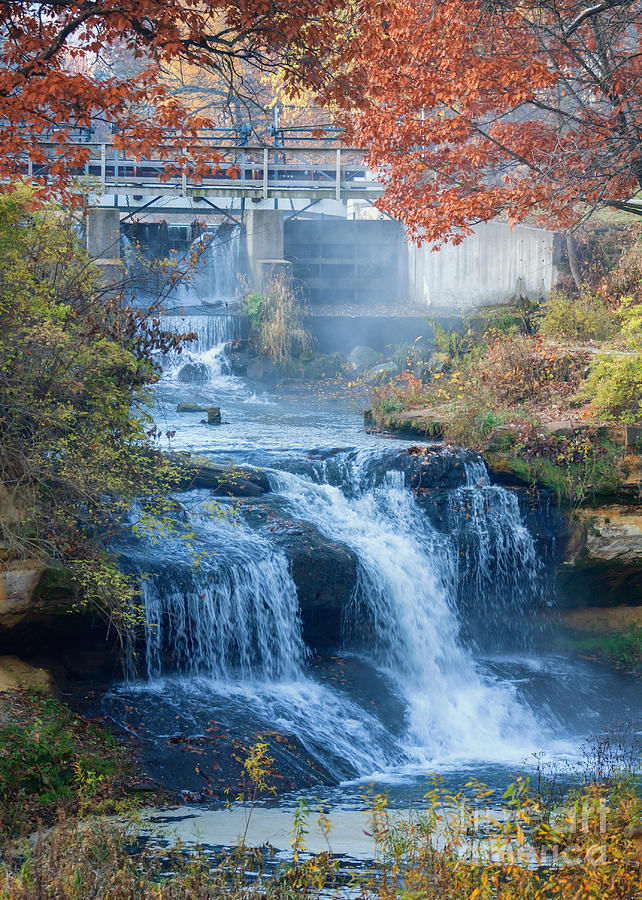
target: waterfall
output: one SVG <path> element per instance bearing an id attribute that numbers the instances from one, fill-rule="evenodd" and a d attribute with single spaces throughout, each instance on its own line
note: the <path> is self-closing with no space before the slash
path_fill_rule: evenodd
<path id="1" fill-rule="evenodd" d="M 243 321 L 241 317 L 236 315 L 222 315 L 187 314 L 183 315 L 164 315 L 161 319 L 162 329 L 177 334 L 197 333 L 198 340 L 187 343 L 183 351 L 193 356 L 197 356 L 242 336 L 243 330 Z"/>
<path id="2" fill-rule="evenodd" d="M 523 520 L 516 493 L 491 483 L 483 461 L 477 460 L 465 463 L 466 482 L 450 494 L 448 506 L 448 525 L 459 550 L 457 557 L 457 591 L 462 622 L 467 632 L 472 633 L 476 642 L 491 646 L 500 635 L 505 641 L 509 636 L 514 646 L 529 646 L 530 633 L 526 621 L 529 611 L 546 603 L 546 592 L 549 587 L 533 538 Z"/>
<path id="3" fill-rule="evenodd" d="M 406 706 L 406 742 L 420 760 L 455 754 L 474 757 L 511 736 L 515 742 L 538 731 L 533 715 L 522 708 L 511 685 L 495 683 L 481 672 L 461 641 L 457 599 L 459 545 L 455 537 L 437 531 L 405 485 L 404 473 L 392 470 L 373 480 L 373 463 L 380 464 L 381 454 L 364 451 L 342 461 L 346 478 L 343 487 L 291 473 L 273 473 L 273 487 L 286 497 L 294 515 L 313 522 L 322 533 L 351 547 L 360 558 L 359 583 L 350 609 L 346 611 L 346 632 L 349 637 L 359 636 L 360 646 L 394 683 Z M 530 560 L 521 553 L 521 545 L 507 543 L 504 562 L 520 570 L 521 576 L 528 579 Z M 477 525 L 488 530 L 487 505 L 479 504 Z M 515 511 L 509 501 L 492 507 L 492 514 Z M 515 526 L 509 516 L 498 525 L 503 529 Z M 337 459 L 332 462 L 333 475 L 336 479 Z"/>
<path id="4" fill-rule="evenodd" d="M 178 334 L 196 333 L 199 339 L 184 344 L 180 353 L 172 353 L 162 359 L 163 378 L 165 382 L 188 381 L 202 385 L 208 383 L 219 387 L 232 386 L 236 380 L 228 377 L 224 349 L 226 343 L 243 335 L 243 319 L 238 315 L 204 315 L 189 314 L 185 315 L 164 315 L 161 321 L 163 329 Z M 181 371 L 189 373 L 189 379 L 181 375 Z"/>
<path id="5" fill-rule="evenodd" d="M 145 618 L 146 642 L 145 658 L 147 678 L 155 678 L 168 671 L 207 676 L 220 680 L 258 678 L 280 681 L 294 678 L 299 674 L 306 652 L 301 635 L 296 588 L 283 553 L 265 539 L 239 522 L 229 523 L 205 501 L 190 510 L 190 525 L 194 530 L 195 538 L 187 542 L 178 537 L 165 536 L 163 543 L 163 557 L 143 579 L 141 587 Z M 148 565 L 155 558 L 153 541 L 145 539 L 129 557 L 131 567 Z"/>
<path id="6" fill-rule="evenodd" d="M 208 230 L 195 239 L 187 252 L 187 258 L 196 260 L 193 277 L 181 288 L 178 301 L 190 305 L 196 302 L 205 303 L 230 301 L 238 296 L 240 288 L 239 277 L 240 247 L 241 229 L 239 225 L 222 223 L 213 230 Z"/>
<path id="7" fill-rule="evenodd" d="M 470 454 L 452 455 L 461 484 L 447 487 L 448 522 L 438 529 L 407 484 L 409 474 L 399 469 L 399 454 L 365 450 L 338 452 L 327 460 L 297 460 L 294 471 L 270 469 L 269 478 L 281 514 L 310 523 L 328 538 L 348 546 L 358 557 L 358 577 L 353 596 L 344 613 L 344 653 L 354 653 L 372 673 L 371 683 L 388 692 L 400 711 L 397 718 L 383 719 L 347 693 L 317 680 L 301 631 L 297 593 L 286 557 L 265 529 L 208 512 L 208 500 L 197 492 L 179 498 L 193 535 L 189 546 L 178 537 L 165 537 L 161 545 L 142 538 L 124 554 L 131 569 L 148 572 L 141 585 L 147 627 L 145 662 L 148 679 L 180 675 L 182 687 L 170 688 L 201 696 L 212 690 L 264 726 L 295 735 L 312 756 L 341 778 L 404 767 L 424 768 L 455 760 L 513 760 L 542 745 L 542 729 L 512 683 L 494 676 L 476 660 L 462 628 L 467 613 L 459 598 L 464 583 L 481 610 L 497 605 L 495 623 L 509 610 L 531 603 L 532 595 L 524 590 L 512 596 L 510 588 L 539 580 L 537 554 L 512 492 L 489 484 L 485 467 Z"/>

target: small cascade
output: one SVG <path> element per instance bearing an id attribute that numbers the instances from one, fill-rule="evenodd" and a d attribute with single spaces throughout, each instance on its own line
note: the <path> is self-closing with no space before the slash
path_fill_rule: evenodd
<path id="1" fill-rule="evenodd" d="M 161 324 L 164 330 L 177 334 L 194 333 L 198 335 L 198 340 L 187 343 L 183 350 L 183 354 L 188 353 L 195 356 L 217 348 L 226 343 L 242 336 L 243 332 L 243 321 L 241 317 L 236 315 L 220 315 L 187 314 L 183 315 L 164 315 L 161 319 Z"/>
<path id="2" fill-rule="evenodd" d="M 228 302 L 238 297 L 240 289 L 239 274 L 241 227 L 237 225 L 224 222 L 212 230 L 205 231 L 195 239 L 187 253 L 187 258 L 195 261 L 194 274 L 181 289 L 178 300 L 188 305 L 199 303 Z"/>
<path id="3" fill-rule="evenodd" d="M 296 588 L 283 553 L 262 537 L 240 524 L 217 521 L 217 512 L 209 513 L 205 502 L 190 514 L 196 537 L 189 545 L 177 538 L 163 540 L 163 561 L 154 560 L 153 543 L 147 542 L 130 555 L 130 566 L 155 563 L 141 583 L 146 626 L 146 671 L 149 679 L 171 672 L 227 680 L 257 678 L 280 681 L 298 677 L 306 653 L 301 634 Z"/>
<path id="4" fill-rule="evenodd" d="M 448 505 L 448 524 L 459 551 L 457 555 L 457 582 L 458 604 L 464 629 L 476 643 L 492 647 L 498 640 L 509 641 L 513 647 L 529 646 L 530 631 L 526 626 L 526 618 L 533 607 L 545 605 L 548 583 L 532 536 L 524 522 L 516 493 L 491 483 L 484 462 L 480 460 L 465 461 L 466 483 L 451 493 Z"/>
<path id="5" fill-rule="evenodd" d="M 162 319 L 162 327 L 168 331 L 179 334 L 198 334 L 198 339 L 184 343 L 180 353 L 173 353 L 163 358 L 162 362 L 163 374 L 163 381 L 167 383 L 190 384 L 196 387 L 210 386 L 228 390 L 238 388 L 237 380 L 227 375 L 227 366 L 224 353 L 225 344 L 243 334 L 243 321 L 241 317 L 233 315 L 165 315 Z"/>

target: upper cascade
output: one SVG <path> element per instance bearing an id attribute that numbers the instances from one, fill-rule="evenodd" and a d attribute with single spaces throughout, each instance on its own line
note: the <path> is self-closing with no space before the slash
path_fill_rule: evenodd
<path id="1" fill-rule="evenodd" d="M 241 229 L 240 225 L 224 222 L 212 230 L 207 230 L 195 239 L 187 253 L 187 258 L 195 260 L 194 273 L 181 289 L 179 301 L 191 305 L 195 303 L 228 302 L 234 300 L 239 294 L 240 285 L 239 272 Z"/>
<path id="2" fill-rule="evenodd" d="M 161 323 L 164 330 L 177 334 L 196 333 L 199 339 L 185 343 L 184 353 L 188 353 L 192 356 L 197 356 L 242 336 L 243 322 L 241 316 L 226 314 L 200 314 L 190 311 L 183 314 L 162 315 Z"/>

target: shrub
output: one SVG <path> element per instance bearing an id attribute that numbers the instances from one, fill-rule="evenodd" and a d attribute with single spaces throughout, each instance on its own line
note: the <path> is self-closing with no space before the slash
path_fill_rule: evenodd
<path id="1" fill-rule="evenodd" d="M 631 296 L 638 302 L 642 302 L 642 233 L 638 232 L 622 253 L 616 267 L 610 274 L 607 282 L 609 291 L 615 296 Z"/>
<path id="2" fill-rule="evenodd" d="M 532 330 L 531 322 L 533 311 L 537 309 L 536 304 L 525 301 L 520 301 L 519 305 L 509 304 L 484 308 L 482 310 L 481 332 L 485 339 L 502 334 L 530 334 Z"/>
<path id="3" fill-rule="evenodd" d="M 592 407 L 596 416 L 624 423 L 638 422 L 642 416 L 642 353 L 618 354 L 599 354 L 592 366 L 587 385 L 588 392 L 592 399 Z"/>
<path id="4" fill-rule="evenodd" d="M 587 356 L 581 352 L 568 352 L 559 354 L 536 339 L 520 336 L 503 336 L 488 348 L 475 363 L 475 369 L 481 384 L 489 390 L 498 402 L 512 405 L 537 398 L 548 400 L 551 394 L 576 391 L 586 367 Z"/>
<path id="5" fill-rule="evenodd" d="M 469 325 L 465 332 L 461 333 L 456 330 L 451 330 L 443 328 L 435 319 L 427 318 L 426 320 L 432 328 L 433 332 L 432 340 L 439 351 L 446 354 L 450 358 L 454 360 L 459 360 L 468 353 L 469 353 L 474 345 L 474 339 Z"/>
<path id="6" fill-rule="evenodd" d="M 546 339 L 564 341 L 602 341 L 614 337 L 618 330 L 619 320 L 617 315 L 604 298 L 592 293 L 588 288 L 584 288 L 579 295 L 571 296 L 559 290 L 552 292 L 551 296 L 535 319 L 540 335 Z"/>
<path id="7" fill-rule="evenodd" d="M 0 728 L 0 838 L 33 830 L 38 821 L 51 822 L 58 811 L 85 812 L 90 805 L 96 808 L 113 796 L 130 763 L 109 733 L 99 726 L 74 715 L 68 707 L 52 698 L 26 692 L 11 697 L 4 716 L 10 720 Z"/>
<path id="8" fill-rule="evenodd" d="M 153 313 L 131 309 L 102 284 L 100 274 L 83 249 L 72 214 L 53 205 L 35 208 L 31 191 L 22 186 L 0 196 L 0 491 L 4 513 L 0 518 L 0 539 L 9 558 L 40 558 L 71 571 L 86 601 L 92 601 L 102 609 L 126 611 L 134 595 L 133 584 L 118 569 L 108 547 L 114 535 L 129 527 L 132 500 L 144 493 L 164 505 L 173 467 L 154 451 L 149 386 L 158 379 L 157 356 L 180 348 L 181 336 L 164 333 Z"/>
<path id="9" fill-rule="evenodd" d="M 247 296 L 244 302 L 244 309 L 250 318 L 252 325 L 252 336 L 260 353 L 271 358 L 276 363 L 281 363 L 294 357 L 299 357 L 310 349 L 311 338 L 303 323 L 303 315 L 300 302 L 285 278 L 278 277 L 273 279 L 265 295 L 253 293 Z"/>
<path id="10" fill-rule="evenodd" d="M 636 302 L 633 297 L 626 297 L 622 299 L 620 310 L 622 318 L 622 333 L 629 348 L 642 350 L 642 302 Z"/>

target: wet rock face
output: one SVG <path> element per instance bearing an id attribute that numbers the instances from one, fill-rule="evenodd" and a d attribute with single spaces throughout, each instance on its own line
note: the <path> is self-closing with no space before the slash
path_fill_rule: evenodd
<path id="1" fill-rule="evenodd" d="M 569 537 L 565 545 L 565 554 L 559 575 L 561 604 L 577 607 L 590 607 L 603 605 L 638 604 L 642 601 L 642 515 L 638 506 L 613 505 L 597 507 L 584 507 L 566 515 Z"/>
<path id="2" fill-rule="evenodd" d="M 271 541 L 281 547 L 290 563 L 292 577 L 297 589 L 304 639 L 307 645 L 313 649 L 338 646 L 341 640 L 343 612 L 350 601 L 356 588 L 358 575 L 358 560 L 356 554 L 342 543 L 328 539 L 311 524 L 304 521 L 284 518 L 267 508 L 255 508 L 247 513 L 254 526 L 258 526 L 270 534 Z"/>
<path id="3" fill-rule="evenodd" d="M 182 402 L 177 405 L 177 412 L 184 413 L 188 413 L 207 412 L 208 408 L 195 402 Z"/>
<path id="4" fill-rule="evenodd" d="M 178 486 L 179 490 L 208 489 L 217 495 L 241 497 L 257 497 L 270 491 L 269 479 L 263 470 L 241 467 L 237 468 L 208 462 L 192 462 L 188 454 L 173 454 L 170 459 L 179 464 L 181 472 L 181 479 Z"/>

